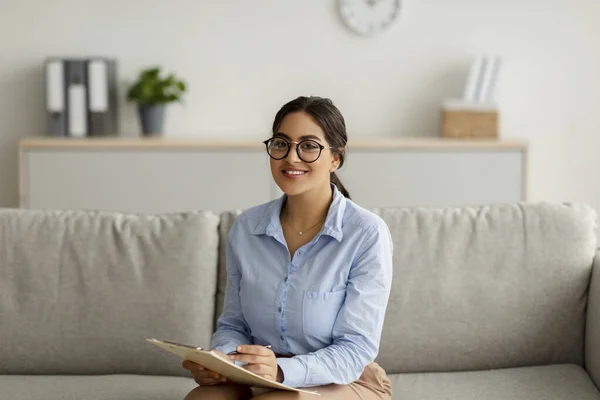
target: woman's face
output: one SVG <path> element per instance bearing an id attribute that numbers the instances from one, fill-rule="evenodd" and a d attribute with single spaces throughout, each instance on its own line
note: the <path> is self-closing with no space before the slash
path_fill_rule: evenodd
<path id="1" fill-rule="evenodd" d="M 286 139 L 290 142 L 300 142 L 304 140 L 312 140 L 325 147 L 316 161 L 312 162 L 303 161 L 298 155 L 296 148 L 297 143 L 291 143 L 291 148 L 286 157 L 280 160 L 270 159 L 270 165 L 273 178 L 280 189 L 289 196 L 293 196 L 314 190 L 325 190 L 329 188 L 330 172 L 334 172 L 339 164 L 339 155 L 326 148 L 331 145 L 326 141 L 324 132 L 308 113 L 301 112 L 294 112 L 285 116 L 278 131 L 272 137 Z M 319 154 L 319 148 L 306 141 L 300 148 L 301 154 L 305 160 L 310 161 Z M 283 155 L 287 149 L 282 141 L 271 147 L 271 152 L 276 155 L 278 151 Z"/>

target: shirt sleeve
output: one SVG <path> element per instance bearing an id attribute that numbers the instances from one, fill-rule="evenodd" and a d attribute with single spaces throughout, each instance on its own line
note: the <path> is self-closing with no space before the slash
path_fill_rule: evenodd
<path id="1" fill-rule="evenodd" d="M 252 341 L 249 328 L 242 313 L 240 299 L 240 288 L 241 272 L 240 265 L 232 246 L 232 241 L 239 225 L 239 218 L 234 223 L 227 238 L 226 251 L 226 262 L 227 280 L 225 293 L 223 310 L 217 322 L 217 328 L 211 339 L 211 349 L 218 350 L 226 354 L 229 352 L 234 351 L 239 344 L 250 344 Z"/>
<path id="2" fill-rule="evenodd" d="M 293 387 L 310 387 L 331 384 L 348 384 L 357 380 L 367 365 L 375 359 L 378 353 L 384 318 L 390 293 L 393 270 L 392 263 L 393 244 L 389 230 L 384 221 L 380 220 L 378 224 L 368 232 L 355 261 L 350 270 L 345 301 L 333 326 L 333 341 L 331 345 L 314 352 L 289 358 L 277 358 L 278 364 L 284 375 L 283 384 Z"/>

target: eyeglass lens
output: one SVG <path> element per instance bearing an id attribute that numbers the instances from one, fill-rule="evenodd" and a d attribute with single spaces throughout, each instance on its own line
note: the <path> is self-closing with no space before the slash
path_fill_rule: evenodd
<path id="1" fill-rule="evenodd" d="M 297 144 L 297 152 L 301 160 L 308 162 L 315 161 L 320 157 L 321 149 L 318 142 L 311 140 L 303 140 Z M 282 159 L 286 157 L 288 152 L 291 147 L 291 143 L 282 138 L 273 138 L 268 142 L 267 149 L 270 156 L 275 159 Z"/>

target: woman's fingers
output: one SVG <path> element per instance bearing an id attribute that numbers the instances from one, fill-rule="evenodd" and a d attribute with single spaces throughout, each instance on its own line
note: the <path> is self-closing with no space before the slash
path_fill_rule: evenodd
<path id="1" fill-rule="evenodd" d="M 243 366 L 243 368 L 258 375 L 264 376 L 268 376 L 272 377 L 267 379 L 273 379 L 271 373 L 272 375 L 271 367 L 267 364 L 248 364 Z"/>
<path id="2" fill-rule="evenodd" d="M 232 361 L 240 361 L 245 363 L 256 364 L 267 363 L 270 361 L 270 357 L 266 356 L 251 354 L 236 354 L 238 355 L 233 355 L 229 356 Z"/>
<path id="3" fill-rule="evenodd" d="M 201 385 L 215 385 L 227 382 L 226 378 L 216 373 L 208 371 L 192 371 L 192 374 L 196 382 Z"/>
<path id="4" fill-rule="evenodd" d="M 238 353 L 230 356 L 230 360 L 244 362 L 247 364 L 242 367 L 256 374 L 271 380 L 277 380 L 278 370 L 277 360 L 274 353 L 268 347 L 256 345 L 241 345 L 236 348 Z"/>
<path id="5" fill-rule="evenodd" d="M 257 345 L 239 345 L 236 350 L 240 353 L 251 354 L 253 354 L 263 356 L 269 356 L 273 354 L 272 350 L 268 347 Z"/>
<path id="6" fill-rule="evenodd" d="M 227 381 L 225 377 L 221 377 L 221 379 L 217 380 L 218 379 L 204 378 L 194 378 L 194 379 L 199 385 L 208 386 L 216 385 L 220 384 L 228 382 Z"/>
<path id="7" fill-rule="evenodd" d="M 183 368 L 191 371 L 196 370 L 201 370 L 206 369 L 201 365 L 196 363 L 189 360 L 184 360 L 182 364 L 182 366 Z"/>
<path id="8" fill-rule="evenodd" d="M 245 363 L 256 364 L 267 364 L 271 362 L 275 357 L 274 353 L 270 349 L 263 346 L 255 345 L 241 345 L 236 348 L 238 354 L 232 355 L 228 357 L 234 361 L 240 361 Z"/>
<path id="9" fill-rule="evenodd" d="M 195 363 L 188 360 L 185 360 L 182 364 L 183 367 L 191 372 L 193 376 L 195 381 L 200 385 L 214 385 L 227 382 L 226 378 L 215 372 L 207 369 L 203 366 Z"/>

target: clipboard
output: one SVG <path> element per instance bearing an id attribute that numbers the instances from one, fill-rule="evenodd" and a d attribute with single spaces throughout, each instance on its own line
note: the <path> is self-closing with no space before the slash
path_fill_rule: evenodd
<path id="1" fill-rule="evenodd" d="M 215 352 L 211 350 L 205 350 L 201 348 L 169 341 L 152 338 L 145 340 L 163 349 L 179 356 L 186 360 L 190 360 L 224 376 L 230 381 L 236 383 L 261 388 L 267 388 L 283 390 L 303 393 L 320 396 L 319 392 L 299 389 L 288 386 L 262 377 L 235 364 L 228 360 L 224 359 Z"/>

